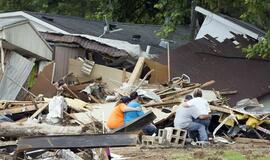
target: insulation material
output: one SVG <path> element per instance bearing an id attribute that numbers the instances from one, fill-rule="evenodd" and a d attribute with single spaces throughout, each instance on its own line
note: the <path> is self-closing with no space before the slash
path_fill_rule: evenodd
<path id="1" fill-rule="evenodd" d="M 14 52 L 11 52 L 10 57 L 11 58 L 7 61 L 4 74 L 0 84 L 0 99 L 7 100 L 15 100 L 17 96 L 21 89 L 21 86 L 23 86 L 27 79 L 34 65 L 35 64 L 22 56 Z"/>
<path id="2" fill-rule="evenodd" d="M 46 118 L 48 122 L 55 123 L 53 124 L 60 122 L 60 121 L 63 117 L 63 113 L 67 108 L 67 104 L 64 98 L 65 97 L 59 96 L 55 96 L 50 100 L 49 105 L 49 113 Z"/>

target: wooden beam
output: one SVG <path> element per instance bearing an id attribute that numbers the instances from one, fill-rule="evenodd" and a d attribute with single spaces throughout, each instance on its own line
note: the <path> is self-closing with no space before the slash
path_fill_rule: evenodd
<path id="1" fill-rule="evenodd" d="M 182 101 L 177 101 L 173 100 L 175 101 L 170 101 L 157 103 L 149 104 L 144 104 L 143 107 L 152 107 L 159 108 L 164 106 L 173 105 L 180 104 L 181 102 Z"/>
<path id="2" fill-rule="evenodd" d="M 259 142 L 259 144 L 270 145 L 270 141 L 269 140 L 259 139 L 245 138 L 238 137 L 234 139 L 237 143 L 246 143 L 244 144 L 249 143 L 253 143 L 254 145 L 254 143 L 258 144 Z"/>
<path id="3" fill-rule="evenodd" d="M 130 85 L 134 85 L 137 79 L 140 77 L 142 69 L 143 69 L 145 59 L 144 57 L 140 57 L 137 62 L 135 67 L 129 79 L 128 84 Z"/>
<path id="4" fill-rule="evenodd" d="M 48 103 L 45 104 L 36 111 L 30 118 L 33 119 L 37 116 L 44 110 L 48 107 Z"/>
<path id="5" fill-rule="evenodd" d="M 42 102 L 41 104 L 37 104 L 37 105 L 38 108 L 35 107 L 37 106 L 34 105 L 22 106 L 14 107 L 2 110 L 0 110 L 0 115 L 5 115 L 11 113 L 13 114 L 20 113 L 28 112 L 37 110 L 37 109 L 40 108 L 44 105 Z"/>
<path id="6" fill-rule="evenodd" d="M 0 125 L 1 130 L 0 131 L 0 136 L 7 137 L 21 137 L 25 136 L 44 135 L 58 135 L 77 134 L 81 134 L 83 130 L 82 127 L 78 126 L 62 126 L 50 125 L 43 123 L 44 124 L 28 123 L 19 124 L 12 122 L 2 122 Z"/>

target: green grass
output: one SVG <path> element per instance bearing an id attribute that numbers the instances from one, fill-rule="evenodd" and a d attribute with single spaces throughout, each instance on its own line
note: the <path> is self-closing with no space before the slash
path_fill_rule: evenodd
<path id="1" fill-rule="evenodd" d="M 230 151 L 225 151 L 223 155 L 223 159 L 226 160 L 246 160 L 245 156 L 243 155 L 239 152 L 235 151 L 231 151 L 229 150 Z"/>
<path id="2" fill-rule="evenodd" d="M 224 150 L 226 151 L 219 149 L 200 149 L 202 150 L 197 150 L 181 151 L 177 153 L 171 155 L 171 160 L 214 160 L 270 160 L 270 156 L 262 153 L 258 154 L 254 154 L 250 152 L 247 152 L 247 155 L 245 155 L 238 151 L 232 150 Z"/>

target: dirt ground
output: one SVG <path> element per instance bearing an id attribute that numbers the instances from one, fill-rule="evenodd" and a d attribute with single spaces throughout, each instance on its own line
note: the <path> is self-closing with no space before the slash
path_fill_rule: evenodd
<path id="1" fill-rule="evenodd" d="M 195 159 L 208 160 L 270 160 L 270 146 L 265 145 L 263 146 L 259 145 L 245 144 L 234 144 L 232 145 L 216 145 L 205 148 L 186 147 L 184 148 L 171 148 L 161 149 L 163 148 L 146 149 L 139 146 L 135 147 L 116 148 L 112 148 L 111 151 L 112 153 L 120 155 L 125 159 L 136 160 L 191 160 Z"/>

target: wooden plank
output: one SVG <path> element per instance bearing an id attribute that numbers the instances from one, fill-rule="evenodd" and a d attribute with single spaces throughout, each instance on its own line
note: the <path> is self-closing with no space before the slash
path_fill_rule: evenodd
<path id="1" fill-rule="evenodd" d="M 107 84 L 106 86 L 109 90 L 113 90 L 119 88 L 122 84 L 122 79 L 123 71 L 121 70 L 110 67 L 105 66 L 96 64 L 95 65 L 90 75 L 91 80 L 92 79 L 95 79 L 101 77 L 102 77 L 102 82 L 106 83 Z M 127 79 L 128 78 L 129 78 L 131 74 L 128 72 L 126 72 Z"/>
<path id="2" fill-rule="evenodd" d="M 44 110 L 48 107 L 48 103 L 45 104 L 41 107 L 33 114 L 32 115 L 30 118 L 33 119 L 37 116 Z"/>
<path id="3" fill-rule="evenodd" d="M 269 140 L 259 139 L 245 138 L 238 137 L 234 139 L 236 141 L 234 142 L 241 143 L 249 143 L 247 144 L 251 143 L 255 144 L 253 143 L 259 144 L 257 143 L 261 144 L 265 144 L 266 146 L 266 144 L 270 145 L 270 141 Z"/>
<path id="4" fill-rule="evenodd" d="M 69 135 L 51 136 L 47 136 L 29 137 L 21 138 L 18 142 L 17 150 L 15 151 L 20 152 L 29 150 L 42 149 L 67 149 L 76 148 L 74 149 L 81 148 L 95 148 L 114 147 L 135 146 L 136 146 L 137 142 L 137 135 L 135 134 L 85 134 L 83 135 Z"/>
<path id="5" fill-rule="evenodd" d="M 43 71 L 42 71 L 39 73 L 37 78 L 33 86 L 30 91 L 35 94 L 38 95 L 38 94 L 42 94 L 46 97 L 52 97 L 56 95 L 57 91 L 55 87 L 51 82 L 52 82 L 54 70 L 54 63 L 50 63 L 44 67 Z"/>
<path id="6" fill-rule="evenodd" d="M 135 67 L 129 79 L 128 84 L 130 85 L 134 85 L 135 83 L 139 78 L 141 74 L 141 70 L 142 71 L 145 59 L 144 57 L 140 57 L 137 62 Z"/>
<path id="7" fill-rule="evenodd" d="M 153 121 L 156 117 L 156 116 L 152 111 L 148 111 L 148 112 L 141 116 L 135 119 L 121 127 L 115 129 L 111 131 L 111 133 L 115 133 L 130 132 L 136 132 L 140 131 L 143 127 L 144 126 L 152 122 L 153 122 Z"/>
<path id="8" fill-rule="evenodd" d="M 0 125 L 1 130 L 0 131 L 0 136 L 7 137 L 21 137 L 25 136 L 44 135 L 58 135 L 77 134 L 81 134 L 83 130 L 82 131 L 83 128 L 79 126 L 62 126 L 50 125 L 43 123 L 42 124 L 36 123 L 23 123 L 23 124 L 11 122 L 2 122 Z"/>
<path id="9" fill-rule="evenodd" d="M 201 85 L 202 84 L 196 84 L 192 86 L 183 88 L 182 90 L 173 92 L 173 91 L 169 94 L 173 93 L 175 94 L 162 99 L 162 101 L 166 101 L 169 100 L 182 96 L 191 92 L 196 88 L 201 88 L 208 87 L 208 86 L 213 84 L 214 83 L 216 82 L 214 80 L 210 80 L 212 81 L 209 81 Z"/>
<path id="10" fill-rule="evenodd" d="M 91 112 L 79 112 L 81 113 L 76 113 L 70 114 L 71 117 L 79 122 L 84 125 L 85 125 L 89 124 L 93 122 L 93 118 Z"/>
<path id="11" fill-rule="evenodd" d="M 144 104 L 143 107 L 153 107 L 158 108 L 166 106 L 170 106 L 174 105 L 179 104 L 182 102 L 178 100 L 178 101 L 173 100 L 173 101 L 162 102 L 158 103 L 148 104 Z"/>
<path id="12" fill-rule="evenodd" d="M 82 62 L 78 60 L 73 59 L 69 59 L 68 73 L 71 74 L 69 73 L 73 73 L 73 75 L 77 78 L 80 83 L 89 82 L 91 80 L 90 76 L 82 72 L 81 69 L 83 66 L 83 62 Z"/>
<path id="13" fill-rule="evenodd" d="M 166 65 L 161 64 L 155 61 L 149 59 L 145 59 L 145 63 L 151 70 L 155 70 L 155 72 L 151 73 L 151 77 L 149 81 L 151 83 L 158 83 L 158 84 L 162 83 L 167 82 L 168 78 L 168 66 Z"/>
<path id="14" fill-rule="evenodd" d="M 28 112 L 37 110 L 37 109 L 42 107 L 44 104 L 37 104 L 37 106 L 38 108 L 35 107 L 35 105 L 23 106 L 15 107 L 3 110 L 0 110 L 0 115 L 4 115 L 12 113 L 13 114 Z"/>
<path id="15" fill-rule="evenodd" d="M 65 98 L 66 101 L 68 106 L 69 107 L 74 110 L 78 112 L 87 111 L 89 111 L 89 108 L 91 108 L 91 105 L 79 99 L 77 99 Z"/>

